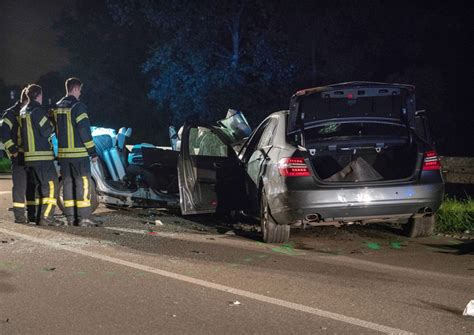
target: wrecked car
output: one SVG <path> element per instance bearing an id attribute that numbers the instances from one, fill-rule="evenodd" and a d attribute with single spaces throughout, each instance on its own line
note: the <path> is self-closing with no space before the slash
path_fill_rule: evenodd
<path id="1" fill-rule="evenodd" d="M 206 125 L 188 125 L 184 128 L 178 165 L 182 214 L 212 213 L 220 210 L 242 209 L 247 215 L 260 219 L 264 242 L 279 243 L 288 241 L 291 227 L 351 224 L 355 223 L 394 222 L 403 224 L 405 232 L 412 237 L 429 236 L 433 231 L 435 214 L 443 199 L 444 185 L 426 114 L 415 111 L 415 86 L 364 82 L 352 82 L 302 90 L 292 97 L 289 110 L 273 113 L 255 129 L 237 156 L 230 150 L 225 151 L 226 139 L 217 129 L 207 128 L 222 149 L 211 154 L 197 149 L 194 137 Z"/>
<path id="2" fill-rule="evenodd" d="M 129 146 L 128 143 L 132 135 L 132 128 L 121 127 L 118 131 L 110 128 L 91 127 L 91 131 L 98 155 L 98 161 L 91 164 L 91 176 L 93 183 L 91 190 L 91 202 L 93 212 L 101 202 L 107 206 L 171 208 L 178 209 L 180 200 L 177 168 L 179 152 L 179 139 L 171 138 L 172 147 L 160 147 L 145 143 Z M 221 131 L 234 146 L 236 151 L 252 131 L 242 113 L 233 110 L 229 110 L 227 117 L 209 126 Z M 212 141 L 204 128 L 195 137 L 199 142 L 201 153 L 211 154 L 217 150 L 222 149 Z M 60 182 L 58 205 L 62 211 L 64 207 L 62 196 L 62 186 Z M 57 153 L 57 142 L 53 136 L 53 147 Z"/>
<path id="3" fill-rule="evenodd" d="M 182 215 L 240 211 L 259 220 L 264 241 L 270 243 L 288 242 L 291 227 L 395 222 L 402 224 L 406 233 L 412 237 L 428 236 L 433 232 L 435 213 L 441 205 L 444 193 L 444 184 L 427 117 L 424 112 L 416 111 L 415 87 L 410 85 L 363 82 L 351 82 L 301 90 L 292 96 L 289 109 L 271 114 L 250 134 L 250 127 L 241 113 L 237 113 L 216 124 L 189 122 L 183 126 L 173 144 L 179 151 L 144 146 L 140 148 L 144 169 L 154 175 L 153 180 L 143 172 L 136 174 L 123 165 L 114 177 L 109 166 L 107 155 L 101 154 L 100 164 L 93 169 L 99 200 L 107 204 L 113 202 L 138 206 L 146 199 L 156 201 L 163 207 L 179 205 Z M 119 140 L 108 141 L 106 147 L 116 148 L 123 156 L 109 158 L 118 165 L 127 163 L 125 145 Z M 100 140 L 94 136 L 97 147 L 101 148 Z M 117 136 L 123 133 L 127 139 L 128 130 L 122 130 Z M 125 186 L 132 178 L 134 187 Z"/>

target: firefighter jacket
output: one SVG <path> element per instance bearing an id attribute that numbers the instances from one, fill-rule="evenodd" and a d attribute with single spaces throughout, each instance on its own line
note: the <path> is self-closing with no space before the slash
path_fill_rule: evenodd
<path id="1" fill-rule="evenodd" d="M 19 100 L 15 104 L 4 112 L 0 121 L 0 141 L 4 143 L 5 150 L 9 158 L 10 157 L 19 152 L 23 151 L 21 147 L 21 140 L 20 129 L 19 124 L 20 120 L 19 116 L 21 108 L 21 104 Z"/>
<path id="2" fill-rule="evenodd" d="M 90 123 L 85 105 L 73 96 L 67 96 L 57 102 L 56 107 L 52 112 L 56 135 L 58 142 L 58 160 L 71 160 L 88 158 L 90 156 L 96 156 L 96 149 L 92 137 L 90 127 Z"/>
<path id="3" fill-rule="evenodd" d="M 20 112 L 20 126 L 22 142 L 26 165 L 34 165 L 41 162 L 54 160 L 54 154 L 51 142 L 51 137 L 53 129 L 45 109 L 36 101 L 31 101 L 28 105 L 22 108 Z"/>

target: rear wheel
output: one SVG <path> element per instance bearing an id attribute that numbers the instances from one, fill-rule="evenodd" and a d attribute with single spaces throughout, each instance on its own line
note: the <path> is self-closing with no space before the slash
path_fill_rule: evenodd
<path id="1" fill-rule="evenodd" d="M 265 192 L 262 190 L 261 198 L 260 215 L 261 229 L 263 237 L 263 241 L 266 243 L 285 243 L 289 241 L 290 231 L 290 226 L 285 224 L 277 224 L 273 218 L 270 213 L 268 204 Z"/>
<path id="2" fill-rule="evenodd" d="M 421 237 L 427 237 L 432 235 L 434 231 L 435 221 L 435 217 L 433 214 L 432 216 L 417 218 L 411 218 L 404 226 L 404 233 L 408 236 L 412 238 Z"/>

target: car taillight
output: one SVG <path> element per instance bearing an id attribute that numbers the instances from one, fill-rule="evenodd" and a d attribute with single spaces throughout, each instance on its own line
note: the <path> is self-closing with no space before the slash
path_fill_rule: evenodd
<path id="1" fill-rule="evenodd" d="M 441 168 L 441 164 L 437 155 L 436 151 L 427 151 L 425 154 L 423 165 L 423 171 L 438 170 L 442 169 Z"/>
<path id="2" fill-rule="evenodd" d="M 281 176 L 288 177 L 296 177 L 309 176 L 311 175 L 309 169 L 305 163 L 304 158 L 299 157 L 297 158 L 283 158 L 279 160 L 278 165 L 279 171 Z"/>

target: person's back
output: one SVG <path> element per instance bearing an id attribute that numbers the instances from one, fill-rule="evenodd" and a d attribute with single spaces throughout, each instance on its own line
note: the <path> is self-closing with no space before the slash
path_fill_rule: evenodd
<path id="1" fill-rule="evenodd" d="M 63 194 L 65 213 L 69 225 L 92 226 L 98 225 L 90 219 L 91 211 L 90 188 L 92 187 L 91 178 L 90 156 L 94 162 L 97 158 L 95 146 L 92 137 L 90 129 L 90 123 L 85 104 L 79 101 L 82 87 L 82 82 L 76 78 L 70 78 L 65 82 L 66 90 L 66 96 L 59 101 L 53 111 L 53 117 L 58 145 L 58 160 L 60 164 L 63 187 Z"/>
<path id="2" fill-rule="evenodd" d="M 32 84 L 27 87 L 28 104 L 20 110 L 20 114 L 21 126 L 20 124 L 22 144 L 25 160 L 25 165 L 30 168 L 38 186 L 38 190 L 40 194 L 41 209 L 39 217 L 37 220 L 37 225 L 61 225 L 62 223 L 54 219 L 54 211 L 56 206 L 58 185 L 58 178 L 54 164 L 54 153 L 50 139 L 52 134 L 53 129 L 47 115 L 46 111 L 42 105 L 42 87 Z"/>
<path id="3" fill-rule="evenodd" d="M 60 161 L 82 159 L 89 159 L 89 151 L 94 148 L 94 144 L 90 135 L 90 124 L 85 105 L 72 95 L 67 95 L 57 102 L 56 107 L 53 112 L 55 124 L 56 135 L 58 142 L 58 158 Z"/>
<path id="4" fill-rule="evenodd" d="M 28 166 L 38 165 L 46 161 L 54 161 L 54 154 L 50 138 L 52 132 L 52 128 L 47 115 L 46 111 L 39 102 L 32 100 L 20 111 L 22 145 L 25 158 L 25 164 Z"/>

